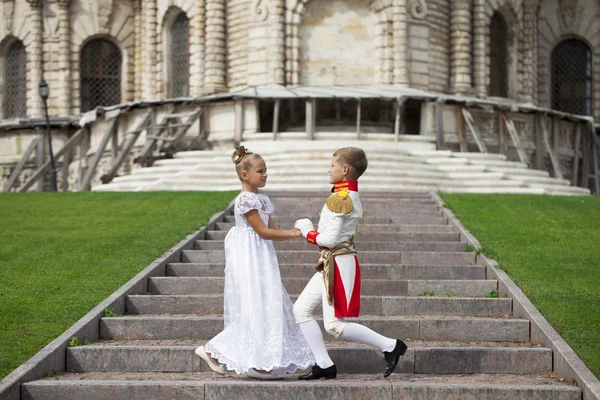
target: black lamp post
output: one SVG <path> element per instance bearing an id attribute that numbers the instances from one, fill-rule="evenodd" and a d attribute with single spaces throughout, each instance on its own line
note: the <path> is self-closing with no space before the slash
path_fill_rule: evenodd
<path id="1" fill-rule="evenodd" d="M 43 100 L 45 113 L 46 123 L 46 128 L 48 139 L 50 157 L 51 167 L 51 178 L 50 191 L 55 192 L 57 191 L 57 175 L 52 146 L 52 141 L 50 125 L 48 110 L 47 101 L 49 97 L 49 89 L 47 83 L 43 77 L 39 85 L 39 92 L 40 96 Z"/>

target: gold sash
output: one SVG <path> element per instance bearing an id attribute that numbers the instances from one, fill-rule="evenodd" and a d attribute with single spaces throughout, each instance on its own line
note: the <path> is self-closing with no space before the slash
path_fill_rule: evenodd
<path id="1" fill-rule="evenodd" d="M 332 306 L 333 298 L 334 274 L 334 257 L 337 256 L 351 254 L 356 255 L 357 251 L 355 250 L 353 241 L 354 237 L 353 236 L 349 239 L 339 244 L 335 247 L 331 249 L 325 249 L 321 250 L 319 260 L 315 268 L 317 271 L 323 273 L 324 281 L 327 294 L 328 303 Z"/>

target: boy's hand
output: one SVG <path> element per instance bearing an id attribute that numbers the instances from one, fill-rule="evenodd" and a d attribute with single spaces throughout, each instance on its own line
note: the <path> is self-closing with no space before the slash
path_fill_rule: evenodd
<path id="1" fill-rule="evenodd" d="M 294 227 L 295 225 L 295 228 L 299 229 L 304 237 L 306 237 L 308 233 L 314 229 L 313 223 L 307 218 L 305 218 L 296 221 Z"/>

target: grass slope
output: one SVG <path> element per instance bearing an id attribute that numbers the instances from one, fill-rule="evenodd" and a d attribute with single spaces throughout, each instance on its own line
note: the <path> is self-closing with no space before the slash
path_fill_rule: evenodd
<path id="1" fill-rule="evenodd" d="M 187 235 L 206 223 L 213 214 L 223 209 L 234 196 L 234 192 L 158 192 L 154 193 L 56 193 L 0 194 L 0 378 L 4 377 L 63 332 L 104 299 Z"/>
<path id="2" fill-rule="evenodd" d="M 600 376 L 600 197 L 578 197 L 499 195 L 457 195 L 443 194 L 446 204 L 481 243 L 485 254 L 497 260 L 500 265 L 593 372 L 596 376 Z"/>

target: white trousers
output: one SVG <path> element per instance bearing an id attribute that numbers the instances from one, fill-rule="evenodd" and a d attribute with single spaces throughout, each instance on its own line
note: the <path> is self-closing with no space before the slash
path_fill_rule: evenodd
<path id="1" fill-rule="evenodd" d="M 333 305 L 329 305 L 326 294 L 323 275 L 317 271 L 313 276 L 294 304 L 293 310 L 296 321 L 299 324 L 315 319 L 314 312 L 319 305 L 322 305 L 324 326 L 326 331 L 337 339 L 343 330 L 346 324 L 345 320 L 336 318 Z"/>

